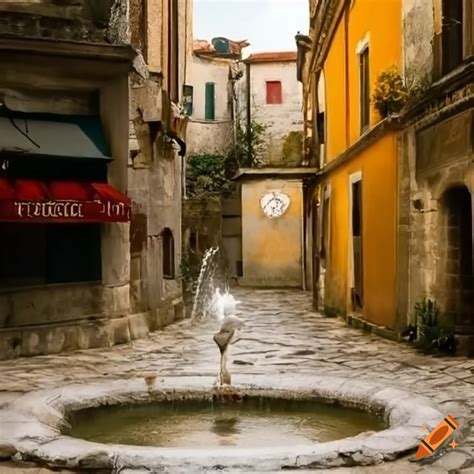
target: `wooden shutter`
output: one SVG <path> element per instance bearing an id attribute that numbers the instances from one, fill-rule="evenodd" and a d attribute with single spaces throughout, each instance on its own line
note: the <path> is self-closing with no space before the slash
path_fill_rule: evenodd
<path id="1" fill-rule="evenodd" d="M 280 81 L 266 81 L 266 104 L 282 104 L 282 86 Z"/>

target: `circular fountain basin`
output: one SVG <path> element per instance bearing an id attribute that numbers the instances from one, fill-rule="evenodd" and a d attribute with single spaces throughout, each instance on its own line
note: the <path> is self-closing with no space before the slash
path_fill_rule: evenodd
<path id="1" fill-rule="evenodd" d="M 298 377 L 235 376 L 236 384 L 228 394 L 234 401 L 225 406 L 215 405 L 216 391 L 212 386 L 215 379 L 208 377 L 174 377 L 158 378 L 152 387 L 148 387 L 143 378 L 74 385 L 27 394 L 0 411 L 0 456 L 5 447 L 18 458 L 35 461 L 54 467 L 89 469 L 104 469 L 118 472 L 122 469 L 154 472 L 162 470 L 186 472 L 233 469 L 245 472 L 305 468 L 316 468 L 373 464 L 394 459 L 401 454 L 414 450 L 425 433 L 421 426 L 433 429 L 444 415 L 425 398 L 378 382 L 334 377 L 312 376 Z M 142 435 L 129 438 L 116 427 L 124 421 L 123 406 L 134 415 L 139 415 L 135 433 L 142 431 Z M 258 432 L 258 423 L 250 422 L 252 417 L 263 421 L 264 429 Z M 67 426 L 67 420 L 73 420 L 72 428 Z M 92 415 L 94 423 L 86 425 Z M 71 435 L 89 438 L 83 440 Z M 173 414 L 180 413 L 175 421 Z M 235 399 L 243 400 L 241 405 Z"/>
<path id="2" fill-rule="evenodd" d="M 66 432 L 70 436 L 100 443 L 112 443 L 145 446 L 208 449 L 226 447 L 251 448 L 266 448 L 276 446 L 310 445 L 358 435 L 365 432 L 381 431 L 387 425 L 377 416 L 360 410 L 304 400 L 290 400 L 270 398 L 245 398 L 237 402 L 224 399 L 193 401 L 177 401 L 85 409 L 74 413 L 70 418 L 71 428 Z"/>

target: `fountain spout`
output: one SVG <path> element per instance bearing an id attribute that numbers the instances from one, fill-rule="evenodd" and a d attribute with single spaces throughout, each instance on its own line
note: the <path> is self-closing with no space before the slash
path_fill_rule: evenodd
<path id="1" fill-rule="evenodd" d="M 236 302 L 230 293 L 226 293 L 229 297 L 225 300 L 223 305 L 224 313 L 224 318 L 219 332 L 215 334 L 213 338 L 219 349 L 220 353 L 220 369 L 218 381 L 219 385 L 231 385 L 231 375 L 227 365 L 230 345 L 238 341 L 238 332 L 243 326 L 243 321 L 234 315 Z"/>

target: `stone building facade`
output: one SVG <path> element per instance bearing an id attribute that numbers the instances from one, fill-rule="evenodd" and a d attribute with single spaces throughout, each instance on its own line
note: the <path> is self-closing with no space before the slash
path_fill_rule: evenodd
<path id="1" fill-rule="evenodd" d="M 0 358 L 9 358 L 116 344 L 145 336 L 151 330 L 180 316 L 182 307 L 179 272 L 180 234 L 181 156 L 186 123 L 174 103 L 179 104 L 190 35 L 191 2 L 179 0 L 146 2 L 148 11 L 143 11 L 142 2 L 81 0 L 72 2 L 0 2 L 0 55 L 3 67 L 0 76 L 0 127 L 1 191 L 2 263 L 0 299 Z"/>
<path id="2" fill-rule="evenodd" d="M 188 150 L 188 155 L 219 154 L 226 153 L 234 144 L 234 127 L 235 105 L 234 95 L 236 78 L 235 71 L 239 71 L 238 63 L 242 56 L 242 49 L 249 45 L 244 41 L 232 41 L 225 38 L 215 38 L 210 42 L 196 39 L 193 43 L 193 53 L 188 70 L 187 84 L 192 87 L 192 106 L 189 111 L 190 120 L 188 126 L 189 133 Z"/>
<path id="3" fill-rule="evenodd" d="M 181 205 L 186 148 L 185 140 L 187 121 L 184 111 L 184 88 L 192 45 L 192 2 L 188 0 L 148 1 L 131 1 L 130 6 L 130 33 L 132 45 L 139 50 L 139 65 L 130 75 L 130 152 L 128 164 L 129 195 L 133 201 L 132 218 L 130 232 L 130 279 L 131 283 L 130 300 L 131 313 L 140 321 L 144 333 L 183 317 L 182 286 L 180 271 L 181 257 Z"/>
<path id="4" fill-rule="evenodd" d="M 242 50 L 249 45 L 247 41 L 235 41 L 219 36 L 210 40 L 193 40 L 193 54 L 188 71 L 187 85 L 192 92 L 191 106 L 188 108 L 189 120 L 187 131 L 188 158 L 198 160 L 204 155 L 219 155 L 224 158 L 234 147 L 236 138 L 237 82 L 242 74 Z M 205 251 L 212 246 L 219 246 L 226 261 L 226 266 L 230 277 L 238 277 L 241 273 L 241 229 L 239 189 L 235 187 L 226 191 L 226 196 L 194 196 L 190 193 L 186 195 L 183 205 L 183 250 L 186 261 L 192 268 L 199 267 Z"/>
<path id="5" fill-rule="evenodd" d="M 302 155 L 303 123 L 301 114 L 302 100 L 302 89 L 296 74 L 296 52 L 256 52 L 244 60 L 243 77 L 237 82 L 237 114 L 241 127 L 252 132 L 259 139 L 250 141 L 247 145 L 255 168 L 241 168 L 235 178 L 241 186 L 242 232 L 242 274 L 238 281 L 242 285 L 261 287 L 292 287 L 306 289 L 311 273 L 307 260 L 306 243 L 310 233 L 306 219 L 307 177 L 316 171 L 307 168 Z"/>
<path id="6" fill-rule="evenodd" d="M 474 313 L 473 288 L 473 171 L 474 3 L 470 0 L 433 0 L 390 2 L 394 18 L 401 18 L 401 24 L 391 22 L 390 35 L 384 29 L 389 22 L 383 20 L 389 6 L 377 6 L 383 9 L 371 26 L 367 9 L 376 8 L 374 3 L 361 1 L 351 5 L 341 0 L 322 2 L 311 0 L 309 4 L 311 18 L 309 36 L 298 35 L 298 76 L 303 83 L 304 143 L 305 159 L 318 168 L 314 208 L 319 215 L 314 224 L 316 239 L 313 243 L 313 283 L 316 307 L 325 304 L 334 291 L 327 283 L 345 272 L 350 262 L 345 255 L 347 244 L 334 248 L 334 241 L 353 229 L 354 221 L 346 223 L 347 213 L 345 191 L 354 192 L 354 182 L 346 180 L 360 168 L 360 176 L 353 176 L 357 181 L 365 175 L 370 179 L 370 168 L 377 170 L 375 181 L 361 190 L 364 217 L 361 234 L 363 262 L 361 276 L 367 297 L 373 300 L 383 295 L 384 303 L 391 301 L 390 319 L 380 320 L 381 311 L 374 312 L 374 319 L 361 325 L 393 338 L 411 323 L 416 325 L 415 304 L 428 298 L 437 302 L 443 325 L 455 333 L 460 353 L 472 353 Z M 366 97 L 373 96 L 375 74 L 392 65 L 397 65 L 407 91 L 406 103 L 399 114 L 391 114 L 381 121 L 369 103 L 365 117 L 369 126 L 358 140 L 359 124 L 352 125 L 354 100 L 360 100 L 363 84 L 368 85 Z M 385 225 L 376 232 L 368 229 L 370 214 Z M 328 182 L 326 177 L 338 169 L 343 170 L 342 181 Z M 372 161 L 356 162 L 371 149 L 374 154 Z M 355 70 L 355 61 L 367 49 L 366 60 Z M 337 52 L 348 57 L 345 61 L 336 63 Z M 358 324 L 357 315 L 351 313 L 347 319 Z M 366 263 L 368 254 L 380 255 Z M 375 243 L 366 244 L 373 236 L 378 236 Z M 374 278 L 371 290 L 368 286 L 368 278 Z M 381 145 L 390 139 L 390 149 Z M 348 311 L 338 309 L 340 315 Z"/>
<path id="7" fill-rule="evenodd" d="M 309 207 L 312 218 L 313 237 L 312 258 L 314 280 L 313 287 L 317 309 L 355 319 L 362 324 L 376 325 L 393 334 L 396 325 L 395 280 L 397 256 L 395 252 L 398 140 L 396 119 L 379 114 L 373 103 L 372 96 L 379 74 L 393 66 L 402 70 L 402 52 L 400 43 L 401 21 L 401 1 L 384 3 L 361 0 L 353 4 L 336 0 L 312 5 L 310 37 L 296 37 L 299 50 L 298 74 L 304 85 L 305 109 L 305 161 L 317 165 L 316 184 Z"/>
<path id="8" fill-rule="evenodd" d="M 297 80 L 296 71 L 296 52 L 277 52 L 265 53 L 254 53 L 244 60 L 245 68 L 243 77 L 239 80 L 238 95 L 238 114 L 244 124 L 248 126 L 253 121 L 264 126 L 265 130 L 263 135 L 264 143 L 258 152 L 261 163 L 266 166 L 298 166 L 302 160 L 303 121 L 301 116 L 302 100 L 302 89 Z"/>
<path id="9" fill-rule="evenodd" d="M 398 222 L 399 249 L 398 304 L 414 323 L 411 310 L 416 302 L 428 297 L 438 302 L 446 324 L 453 328 L 459 343 L 459 352 L 473 354 L 474 342 L 473 214 L 474 200 L 474 4 L 471 0 L 459 1 L 424 0 L 417 2 L 404 2 L 405 75 L 410 84 L 415 70 L 421 92 L 419 100 L 405 112 L 403 118 L 405 129 L 400 142 Z"/>

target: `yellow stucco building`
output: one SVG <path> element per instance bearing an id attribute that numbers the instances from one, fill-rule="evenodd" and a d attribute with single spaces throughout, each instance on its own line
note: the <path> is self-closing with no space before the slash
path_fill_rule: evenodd
<path id="1" fill-rule="evenodd" d="M 311 0 L 311 27 L 309 36 L 297 36 L 299 55 L 299 76 L 304 88 L 305 132 L 305 151 L 312 165 L 319 168 L 312 207 L 313 233 L 313 281 L 316 305 L 328 313 L 348 316 L 390 329 L 397 329 L 396 290 L 397 245 L 396 238 L 397 207 L 398 129 L 396 116 L 381 117 L 374 107 L 372 97 L 379 73 L 394 67 L 400 70 L 402 62 L 402 27 L 401 0 L 364 0 L 319 2 Z"/>
<path id="2" fill-rule="evenodd" d="M 301 167 L 291 168 L 241 168 L 234 179 L 241 183 L 242 223 L 242 258 L 243 274 L 238 282 L 244 286 L 274 288 L 289 287 L 306 289 L 305 245 L 307 233 L 304 224 L 306 179 L 317 171 L 313 168 Z"/>

